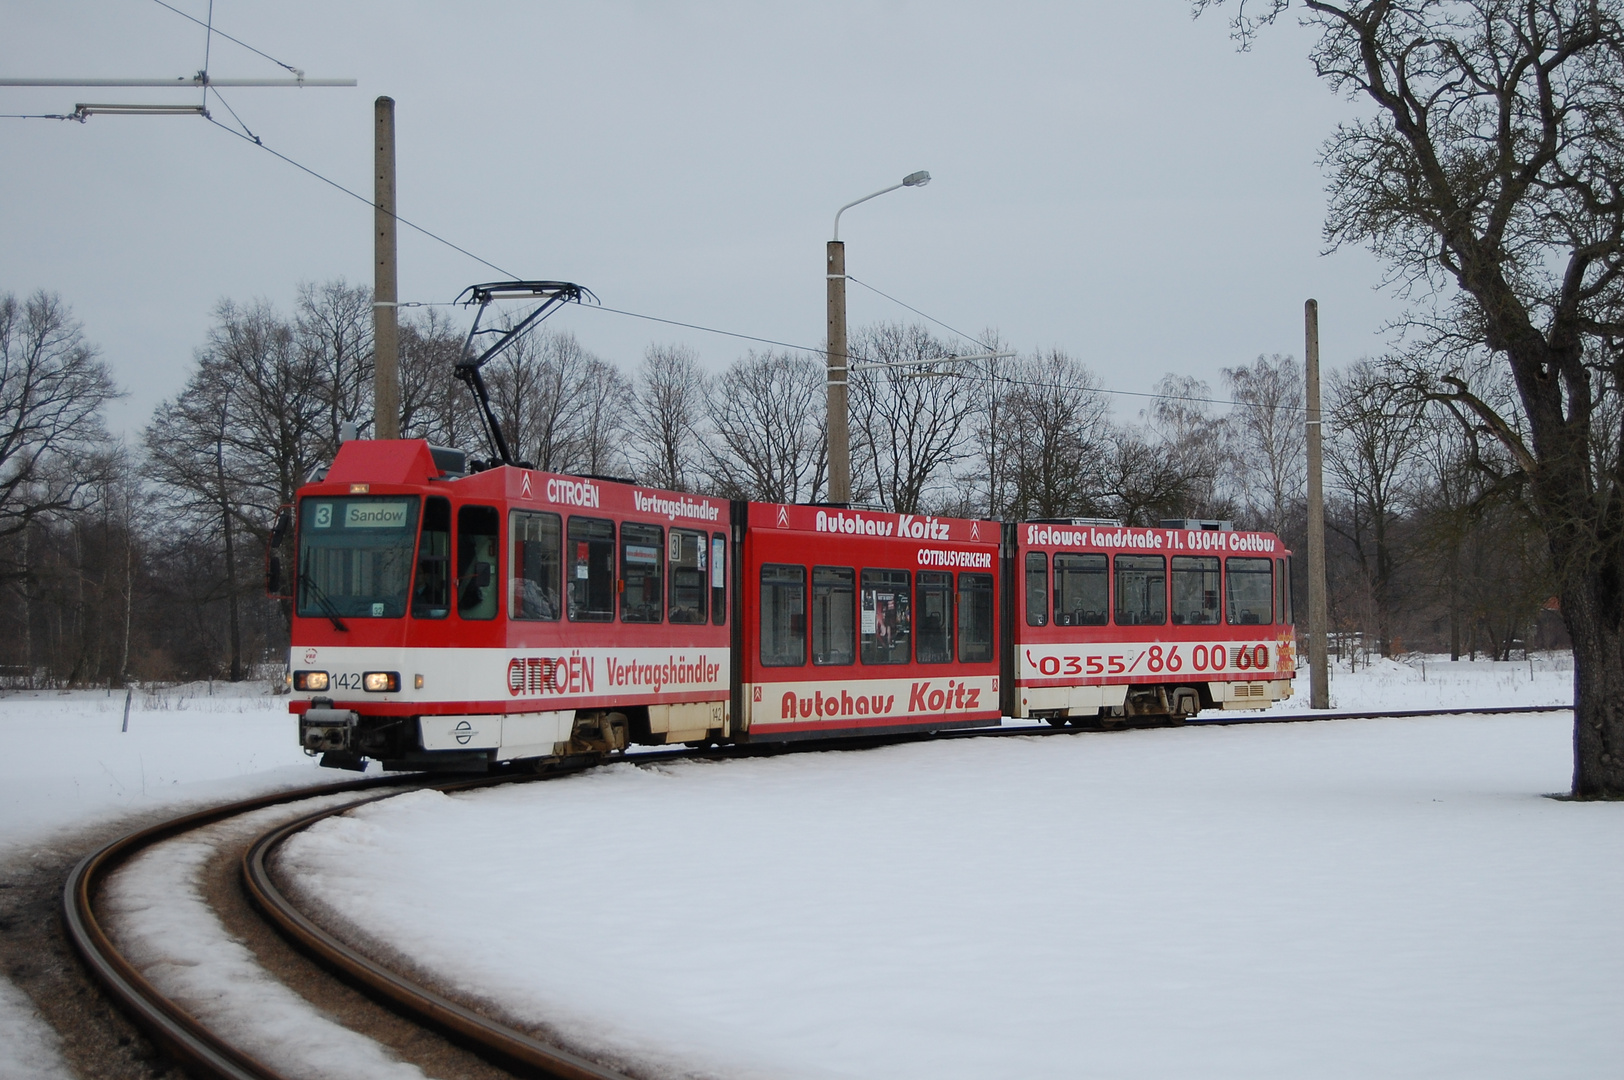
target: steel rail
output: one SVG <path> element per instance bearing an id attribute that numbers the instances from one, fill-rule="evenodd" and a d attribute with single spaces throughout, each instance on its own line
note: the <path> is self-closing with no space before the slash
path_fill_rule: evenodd
<path id="1" fill-rule="evenodd" d="M 320 796 L 387 786 L 398 788 L 422 785 L 401 777 L 379 777 L 281 792 L 233 802 L 183 815 L 131 833 L 110 842 L 80 860 L 67 877 L 63 892 L 63 914 L 69 940 L 93 975 L 125 1013 L 156 1042 L 191 1071 L 228 1080 L 283 1080 L 280 1073 L 221 1039 L 179 1005 L 163 994 L 120 953 L 95 913 L 94 902 L 107 877 L 137 852 L 176 835 L 258 809 Z"/>
<path id="2" fill-rule="evenodd" d="M 289 837 L 325 819 L 354 808 L 355 804 L 320 810 L 267 831 L 249 847 L 242 861 L 243 884 L 255 906 L 282 934 L 324 966 L 395 1009 L 462 1042 L 472 1044 L 482 1054 L 561 1080 L 629 1080 L 625 1075 L 486 1016 L 381 965 L 326 930 L 292 904 L 271 877 L 267 865 L 268 855 Z M 441 790 L 466 790 L 502 781 L 484 778 L 441 786 Z"/>
<path id="3" fill-rule="evenodd" d="M 1285 723 L 1332 720 L 1403 718 L 1435 716 L 1496 715 L 1572 711 L 1573 705 L 1556 705 L 1467 707 L 1450 709 L 1424 709 L 1357 712 L 1322 712 L 1225 718 L 1217 717 L 1210 720 L 1194 720 L 1185 726 L 1224 725 L 1251 723 Z"/>

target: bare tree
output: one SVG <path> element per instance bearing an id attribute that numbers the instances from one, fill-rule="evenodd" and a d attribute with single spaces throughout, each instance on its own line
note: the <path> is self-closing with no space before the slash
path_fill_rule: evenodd
<path id="1" fill-rule="evenodd" d="M 472 395 L 453 373 L 463 345 L 463 333 L 432 307 L 420 316 L 401 320 L 399 335 L 402 415 L 400 428 L 404 438 L 423 438 L 438 445 L 471 450 L 479 446 L 479 417 Z"/>
<path id="2" fill-rule="evenodd" d="M 974 406 L 971 436 L 972 452 L 958 478 L 961 495 L 955 512 L 962 516 L 1006 516 L 1012 497 L 1009 463 L 1010 398 L 1017 392 L 1020 367 L 1023 361 L 1017 356 L 969 362 L 960 368 L 961 375 L 971 380 Z M 1012 352 L 1010 345 L 996 329 L 988 328 L 974 341 L 975 349 L 989 353 Z"/>
<path id="3" fill-rule="evenodd" d="M 177 520 L 217 540 L 224 555 L 221 593 L 228 606 L 229 669 L 233 680 L 245 673 L 241 640 L 242 600 L 248 590 L 245 553 L 264 541 L 280 507 L 291 502 L 298 487 L 325 456 L 330 401 L 320 353 L 298 347 L 295 329 L 264 302 L 243 308 L 225 300 L 216 309 L 216 322 L 182 393 L 159 407 L 145 434 L 150 474 L 159 482 L 158 495 L 175 513 Z"/>
<path id="4" fill-rule="evenodd" d="M 325 448 L 330 453 L 336 448 L 341 421 L 355 422 L 363 431 L 370 427 L 373 418 L 374 360 L 372 290 L 350 285 L 341 278 L 318 285 L 306 282 L 299 285 L 295 316 L 297 346 L 320 372 L 320 381 L 328 415 Z"/>
<path id="5" fill-rule="evenodd" d="M 1413 317 L 1425 387 L 1500 440 L 1528 485 L 1529 503 L 1546 538 L 1575 658 L 1575 796 L 1624 798 L 1624 542 L 1624 442 L 1606 429 L 1624 382 L 1624 118 L 1624 31 L 1619 0 L 1490 0 L 1449 4 L 1417 0 L 1305 1 L 1306 21 L 1319 31 L 1312 62 L 1335 90 L 1362 95 L 1376 108 L 1371 116 L 1340 126 L 1323 150 L 1332 188 L 1326 231 L 1331 243 L 1364 243 L 1391 264 L 1395 278 L 1413 296 L 1434 302 Z M 1482 349 L 1512 376 L 1525 428 L 1473 392 L 1463 366 Z M 1288 0 L 1273 0 L 1236 15 L 1242 37 L 1284 12 Z M 1219 0 L 1195 0 L 1197 12 Z"/>
<path id="6" fill-rule="evenodd" d="M 73 510 L 89 488 L 104 478 L 108 443 L 101 411 L 119 393 L 95 349 L 84 340 L 82 328 L 59 297 L 41 290 L 21 303 L 11 294 L 0 295 L 0 538 L 21 534 L 37 517 Z M 0 579 L 27 571 L 10 555 L 0 559 Z"/>
<path id="7" fill-rule="evenodd" d="M 1306 497 L 1306 442 L 1303 373 L 1292 357 L 1278 354 L 1269 357 L 1259 356 L 1252 365 L 1221 369 L 1225 385 L 1235 405 L 1228 416 L 1230 461 L 1236 486 L 1252 523 L 1283 536 Z"/>
<path id="8" fill-rule="evenodd" d="M 1085 515 L 1114 517 L 1131 526 L 1152 526 L 1166 518 L 1200 514 L 1190 508 L 1190 482 L 1173 447 L 1153 435 L 1149 429 L 1127 424 L 1112 427 L 1100 479 L 1090 501 L 1084 503 L 1082 510 Z"/>
<path id="9" fill-rule="evenodd" d="M 695 468 L 700 445 L 699 428 L 705 410 L 704 381 L 698 366 L 698 355 L 683 346 L 650 346 L 636 375 L 629 439 L 633 464 L 644 482 L 673 490 L 686 490 L 696 481 Z"/>
<path id="10" fill-rule="evenodd" d="M 1343 534 L 1353 548 L 1373 604 L 1380 655 L 1391 656 L 1395 604 L 1394 575 L 1403 553 L 1394 532 L 1412 490 L 1420 440 L 1420 414 L 1413 401 L 1394 389 L 1391 374 L 1370 360 L 1362 360 L 1330 378 L 1326 467 L 1346 504 L 1346 512 L 1327 523 Z"/>
<path id="11" fill-rule="evenodd" d="M 870 490 L 883 506 L 900 513 L 915 513 L 934 508 L 930 501 L 946 498 L 936 487 L 950 483 L 951 467 L 971 451 L 967 421 L 978 410 L 972 383 L 954 366 L 940 363 L 951 351 L 919 325 L 880 324 L 859 330 L 852 340 L 851 352 L 866 364 L 884 367 L 854 366 L 849 374 L 854 492 Z"/>
<path id="12" fill-rule="evenodd" d="M 605 473 L 624 464 L 619 452 L 631 391 L 625 379 L 610 365 L 583 348 L 573 334 L 544 327 L 522 338 L 492 360 L 483 370 L 494 410 L 515 455 L 537 468 L 549 471 Z"/>
<path id="13" fill-rule="evenodd" d="M 1091 370 L 1062 351 L 1054 348 L 1045 354 L 1024 358 L 1008 368 L 1009 389 L 1003 405 L 1006 498 L 998 510 L 1015 518 L 1067 516 L 1097 511 L 1097 494 L 1104 485 L 1101 466 L 1113 443 L 1108 405 Z"/>
<path id="14" fill-rule="evenodd" d="M 1225 465 L 1225 423 L 1213 414 L 1210 385 L 1191 376 L 1168 373 L 1155 386 L 1157 397 L 1143 415 L 1151 438 L 1175 474 L 1183 478 L 1177 495 L 1178 505 L 1166 507 L 1177 517 L 1233 518 L 1235 508 L 1220 491 L 1220 479 Z"/>
<path id="15" fill-rule="evenodd" d="M 703 452 L 711 490 L 728 497 L 778 502 L 814 501 L 825 495 L 827 479 L 826 414 L 823 406 L 824 372 L 821 364 L 808 359 L 775 352 L 749 353 L 708 384 L 707 413 L 712 432 Z"/>
<path id="16" fill-rule="evenodd" d="M 159 500 L 174 513 L 175 531 L 189 530 L 199 539 L 218 546 L 223 555 L 223 577 L 197 598 L 204 603 L 221 598 L 227 603 L 228 673 L 232 682 L 241 680 L 244 668 L 241 641 L 241 577 L 238 566 L 242 532 L 236 511 L 246 485 L 238 476 L 227 438 L 232 421 L 228 370 L 218 364 L 201 366 L 179 396 L 160 405 L 144 434 L 148 476 L 156 483 Z"/>

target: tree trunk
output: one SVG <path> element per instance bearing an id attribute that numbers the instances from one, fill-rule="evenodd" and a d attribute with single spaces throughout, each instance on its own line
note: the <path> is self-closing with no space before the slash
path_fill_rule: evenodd
<path id="1" fill-rule="evenodd" d="M 236 571 L 235 540 L 231 513 L 228 509 L 223 515 L 225 567 L 229 626 L 228 631 L 230 676 L 231 682 L 239 682 L 243 678 L 239 606 L 240 600 Z"/>
<path id="2" fill-rule="evenodd" d="M 1575 661 L 1574 682 L 1575 709 L 1573 795 L 1578 798 L 1624 798 L 1624 642 L 1619 609 L 1599 596 L 1594 581 L 1570 581 L 1562 592 L 1562 614 L 1571 639 Z"/>

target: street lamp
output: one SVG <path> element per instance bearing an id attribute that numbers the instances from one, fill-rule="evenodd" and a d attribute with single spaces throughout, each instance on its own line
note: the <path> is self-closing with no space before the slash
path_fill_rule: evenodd
<path id="1" fill-rule="evenodd" d="M 911 173 L 900 182 L 841 206 L 835 215 L 833 237 L 827 246 L 826 282 L 827 286 L 827 438 L 829 457 L 829 478 L 828 501 L 843 504 L 850 502 L 850 458 L 847 389 L 848 359 L 847 355 L 846 288 L 844 245 L 838 238 L 840 215 L 854 206 L 903 187 L 922 187 L 930 182 L 930 173 L 922 170 Z"/>

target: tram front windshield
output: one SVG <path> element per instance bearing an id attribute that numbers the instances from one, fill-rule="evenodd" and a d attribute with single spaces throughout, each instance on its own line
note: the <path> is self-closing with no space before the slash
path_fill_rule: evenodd
<path id="1" fill-rule="evenodd" d="M 414 497 L 309 497 L 301 501 L 296 598 L 298 614 L 303 617 L 400 618 L 406 614 L 420 501 Z"/>

